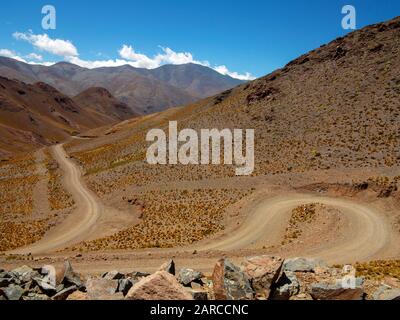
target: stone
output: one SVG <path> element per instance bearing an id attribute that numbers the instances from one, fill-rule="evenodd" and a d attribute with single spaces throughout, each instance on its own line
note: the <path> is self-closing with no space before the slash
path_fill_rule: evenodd
<path id="1" fill-rule="evenodd" d="M 6 287 L 10 285 L 13 281 L 9 278 L 0 278 L 0 288 Z"/>
<path id="2" fill-rule="evenodd" d="M 73 270 L 72 266 L 68 260 L 64 262 L 64 265 L 63 274 L 61 282 L 66 285 L 70 284 L 71 285 L 75 285 L 80 289 L 84 289 L 84 282 L 81 276 Z"/>
<path id="3" fill-rule="evenodd" d="M 282 270 L 284 271 L 299 272 L 313 272 L 317 268 L 323 268 L 329 266 L 323 260 L 314 258 L 294 258 L 290 259 L 287 259 L 284 261 Z"/>
<path id="4" fill-rule="evenodd" d="M 28 282 L 34 278 L 39 276 L 39 273 L 33 269 L 27 266 L 22 266 L 11 271 L 11 273 L 23 283 Z"/>
<path id="5" fill-rule="evenodd" d="M 203 275 L 201 272 L 195 271 L 192 269 L 184 268 L 180 270 L 177 278 L 179 283 L 183 284 L 185 286 L 190 286 L 191 282 L 199 282 L 203 276 Z"/>
<path id="6" fill-rule="evenodd" d="M 322 282 L 311 285 L 311 296 L 316 300 L 362 300 L 364 296 L 363 279 L 361 278 L 356 278 L 355 288 L 348 288 L 342 286 L 341 280 L 338 280 L 334 283 Z"/>
<path id="7" fill-rule="evenodd" d="M 78 288 L 74 285 L 72 286 L 71 286 L 62 290 L 55 294 L 52 298 L 54 300 L 65 300 L 67 299 L 69 295 L 78 290 Z"/>
<path id="8" fill-rule="evenodd" d="M 200 301 L 204 301 L 208 300 L 208 293 L 206 290 L 202 289 L 195 289 L 186 287 L 185 289 L 188 291 L 195 301 L 196 300 Z"/>
<path id="9" fill-rule="evenodd" d="M 19 267 L 12 270 L 11 272 L 16 275 L 21 276 L 25 274 L 34 272 L 35 271 L 31 268 L 25 265 L 20 267 Z"/>
<path id="10" fill-rule="evenodd" d="M 114 300 L 114 296 L 117 292 L 118 284 L 118 280 L 111 280 L 103 278 L 89 278 L 86 282 L 86 289 L 89 300 Z"/>
<path id="11" fill-rule="evenodd" d="M 195 290 L 199 290 L 203 288 L 203 286 L 199 283 L 195 282 L 191 282 L 190 287 Z"/>
<path id="12" fill-rule="evenodd" d="M 159 271 L 147 277 L 142 279 L 133 286 L 129 291 L 125 298 L 125 299 L 130 300 L 193 300 L 193 298 L 177 280 L 174 276 L 169 273 L 165 271 Z"/>
<path id="13" fill-rule="evenodd" d="M 80 291 L 76 291 L 74 292 L 67 297 L 67 300 L 89 300 L 87 294 Z"/>
<path id="14" fill-rule="evenodd" d="M 115 270 L 113 271 L 111 271 L 104 274 L 103 275 L 102 277 L 109 280 L 118 280 L 124 278 L 124 274 L 121 273 Z"/>
<path id="15" fill-rule="evenodd" d="M 313 300 L 312 296 L 310 294 L 304 293 L 300 293 L 300 294 L 292 296 L 291 298 L 290 296 L 290 300 L 295 300 L 308 301 Z"/>
<path id="16" fill-rule="evenodd" d="M 10 272 L 6 272 L 4 271 L 0 273 L 0 278 L 10 279 L 14 277 L 14 276 L 15 275 Z"/>
<path id="17" fill-rule="evenodd" d="M 259 256 L 248 258 L 242 265 L 243 271 L 247 274 L 251 281 L 252 287 L 258 296 L 269 297 L 271 290 L 272 285 L 275 283 L 279 276 L 283 263 L 283 259 L 279 257 L 269 256 L 265 255 L 263 256 Z"/>
<path id="18" fill-rule="evenodd" d="M 272 292 L 271 296 L 272 300 L 288 300 L 293 296 L 297 295 L 299 293 L 300 289 L 300 284 L 294 272 L 286 271 L 282 273 L 276 284 L 276 289 Z"/>
<path id="19" fill-rule="evenodd" d="M 229 260 L 225 259 L 220 259 L 215 266 L 214 271 L 212 276 L 214 288 L 214 293 L 216 300 L 250 300 L 254 298 L 254 292 L 251 286 L 250 281 L 247 275 L 241 271 L 238 267 L 232 264 Z"/>
<path id="20" fill-rule="evenodd" d="M 50 299 L 47 295 L 43 294 L 35 293 L 36 292 L 31 292 L 21 298 L 24 300 L 32 300 L 43 301 L 50 300 Z"/>
<path id="21" fill-rule="evenodd" d="M 24 285 L 22 286 L 25 290 L 30 291 L 37 287 L 36 281 L 34 281 L 33 279 L 28 282 L 24 283 Z"/>
<path id="22" fill-rule="evenodd" d="M 1 289 L 8 300 L 20 300 L 23 295 L 24 295 L 25 291 L 24 289 L 19 286 L 12 284 L 6 288 Z"/>
<path id="23" fill-rule="evenodd" d="M 381 285 L 373 294 L 373 299 L 376 300 L 400 300 L 400 289 L 398 288 L 393 288 L 387 285 Z"/>
<path id="24" fill-rule="evenodd" d="M 118 280 L 118 285 L 117 292 L 122 292 L 124 296 L 128 293 L 131 287 L 133 286 L 134 282 L 132 280 L 128 279 L 122 279 Z"/>
<path id="25" fill-rule="evenodd" d="M 33 279 L 36 284 L 40 289 L 43 293 L 45 293 L 50 296 L 54 295 L 57 291 L 57 289 L 55 285 L 54 287 L 54 283 L 50 283 L 48 282 L 44 279 L 37 277 Z"/>
<path id="26" fill-rule="evenodd" d="M 126 275 L 127 277 L 132 279 L 135 280 L 141 280 L 141 279 L 146 277 L 150 275 L 149 273 L 137 272 L 134 272 L 130 273 Z"/>
<path id="27" fill-rule="evenodd" d="M 175 275 L 175 262 L 172 260 L 170 260 L 166 262 L 159 268 L 158 272 L 159 271 L 165 271 L 173 275 Z"/>

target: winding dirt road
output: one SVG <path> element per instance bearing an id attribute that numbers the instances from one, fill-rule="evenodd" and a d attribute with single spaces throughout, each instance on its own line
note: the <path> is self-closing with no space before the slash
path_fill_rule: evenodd
<path id="1" fill-rule="evenodd" d="M 41 240 L 30 246 L 12 251 L 11 253 L 18 254 L 36 254 L 48 252 L 53 250 L 60 249 L 72 244 L 77 243 L 85 239 L 95 225 L 102 213 L 104 208 L 93 193 L 82 183 L 81 172 L 77 166 L 71 161 L 64 150 L 62 144 L 52 147 L 53 154 L 64 174 L 64 185 L 67 190 L 72 196 L 75 202 L 77 209 L 73 211 L 63 223 L 52 230 L 44 237 Z"/>
<path id="2" fill-rule="evenodd" d="M 371 208 L 353 201 L 336 198 L 316 196 L 305 194 L 291 194 L 268 199 L 260 204 L 253 213 L 247 219 L 244 224 L 231 234 L 215 241 L 202 244 L 200 250 L 220 250 L 229 251 L 253 246 L 259 242 L 279 245 L 291 214 L 292 209 L 303 204 L 318 202 L 339 209 L 346 217 L 349 227 L 345 236 L 328 243 L 322 243 L 316 247 L 305 249 L 302 255 L 319 257 L 329 262 L 339 263 L 353 261 L 359 261 L 371 258 L 377 255 L 389 245 L 391 238 L 391 228 L 389 224 L 381 213 Z"/>
<path id="3" fill-rule="evenodd" d="M 345 215 L 349 223 L 349 227 L 346 234 L 334 241 L 305 249 L 301 254 L 309 256 L 316 256 L 335 263 L 367 259 L 376 256 L 390 244 L 391 236 L 391 229 L 384 216 L 375 210 L 362 204 L 343 199 L 292 193 L 278 197 L 267 199 L 259 205 L 247 218 L 244 223 L 233 232 L 225 234 L 217 238 L 201 242 L 188 248 L 195 248 L 199 251 L 213 250 L 228 251 L 251 248 L 260 243 L 271 245 L 279 245 L 292 210 L 297 206 L 308 203 L 317 202 L 325 204 L 338 209 Z M 101 217 L 112 212 L 115 219 L 119 219 L 123 213 L 111 208 L 105 208 L 97 197 L 84 185 L 79 168 L 71 161 L 61 145 L 53 146 L 53 153 L 64 174 L 64 185 L 75 201 L 76 209 L 63 222 L 48 233 L 38 242 L 30 246 L 13 251 L 14 254 L 39 254 L 48 253 L 80 242 L 89 238 L 95 228 L 103 230 L 109 228 L 110 220 L 102 221 Z M 123 220 L 118 223 L 124 227 L 129 223 L 132 224 L 132 220 Z M 186 251 L 188 247 L 171 249 L 177 251 Z"/>

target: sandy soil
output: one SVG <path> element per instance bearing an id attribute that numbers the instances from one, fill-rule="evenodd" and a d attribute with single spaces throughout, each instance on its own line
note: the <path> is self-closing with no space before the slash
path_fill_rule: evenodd
<path id="1" fill-rule="evenodd" d="M 137 219 L 137 213 L 120 211 L 115 209 L 104 206 L 101 202 L 85 185 L 81 177 L 81 170 L 69 159 L 61 144 L 52 147 L 53 155 L 63 171 L 64 177 L 64 186 L 71 194 L 76 204 L 76 209 L 59 225 L 54 228 L 49 232 L 39 241 L 32 245 L 8 252 L 14 254 L 41 254 L 61 249 L 88 239 L 93 239 L 115 233 L 129 224 L 135 223 Z"/>
<path id="2" fill-rule="evenodd" d="M 117 210 L 104 205 L 101 200 L 88 189 L 83 181 L 80 169 L 66 154 L 62 145 L 56 145 L 52 151 L 64 174 L 64 185 L 72 195 L 76 203 L 76 209 L 59 225 L 53 229 L 40 241 L 30 246 L 9 252 L 15 254 L 34 254 L 35 260 L 29 264 L 60 263 L 67 257 L 72 258 L 77 270 L 86 273 L 100 273 L 108 269 L 154 271 L 167 259 L 174 258 L 178 265 L 192 267 L 205 272 L 210 272 L 215 261 L 222 256 L 228 256 L 235 261 L 245 256 L 266 253 L 284 256 L 313 256 L 322 258 L 331 263 L 345 263 L 368 260 L 397 254 L 398 238 L 384 213 L 383 209 L 355 199 L 310 194 L 302 192 L 288 191 L 278 196 L 272 192 L 270 187 L 241 203 L 242 211 L 248 212 L 244 220 L 240 223 L 229 221 L 224 232 L 212 238 L 184 248 L 86 253 L 77 257 L 77 253 L 66 252 L 60 253 L 56 251 L 81 241 L 93 239 L 113 233 L 125 227 L 138 222 L 138 212 L 132 212 Z M 286 248 L 280 245 L 292 210 L 299 205 L 317 202 L 338 209 L 346 222 L 341 224 L 338 232 L 332 232 L 328 241 L 317 241 L 311 245 L 307 243 Z M 1 265 L 8 266 L 21 264 L 18 257 L 15 261 L 7 260 Z M 316 233 L 316 239 L 322 239 L 320 234 Z"/>

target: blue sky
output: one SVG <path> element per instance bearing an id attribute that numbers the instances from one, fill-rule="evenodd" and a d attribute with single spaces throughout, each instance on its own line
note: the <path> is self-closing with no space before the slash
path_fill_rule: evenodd
<path id="1" fill-rule="evenodd" d="M 127 61 L 136 66 L 152 68 L 164 63 L 180 63 L 191 61 L 208 65 L 223 73 L 228 73 L 237 77 L 259 77 L 281 67 L 294 58 L 349 32 L 341 27 L 342 7 L 347 4 L 353 5 L 357 11 L 357 29 L 370 24 L 390 19 L 400 14 L 400 1 L 396 0 L 302 0 L 260 1 L 252 0 L 213 0 L 124 1 L 120 0 L 102 1 L 49 0 L 45 1 L 29 0 L 31 1 L 2 1 L 0 13 L 0 54 L 17 57 L 26 61 L 40 63 L 56 62 L 64 60 L 90 67 L 119 64 Z M 41 26 L 42 17 L 41 10 L 45 4 L 55 5 L 57 15 L 57 30 L 44 30 Z"/>

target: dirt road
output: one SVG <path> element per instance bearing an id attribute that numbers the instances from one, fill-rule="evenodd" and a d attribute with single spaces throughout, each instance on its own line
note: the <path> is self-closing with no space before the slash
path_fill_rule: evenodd
<path id="1" fill-rule="evenodd" d="M 64 174 L 64 184 L 67 190 L 72 196 L 76 204 L 76 210 L 60 225 L 51 230 L 46 236 L 36 243 L 30 246 L 12 251 L 11 253 L 20 254 L 25 254 L 29 253 L 36 254 L 48 252 L 56 249 L 60 249 L 77 242 L 84 240 L 98 220 L 103 211 L 103 207 L 96 197 L 82 182 L 80 170 L 69 158 L 65 152 L 62 145 L 57 145 L 53 147 L 53 154 Z"/>
<path id="2" fill-rule="evenodd" d="M 292 209 L 303 204 L 318 202 L 338 209 L 345 215 L 348 222 L 348 227 L 344 236 L 328 243 L 322 243 L 312 248 L 305 248 L 301 255 L 318 257 L 330 262 L 336 263 L 363 260 L 373 257 L 386 248 L 390 242 L 391 228 L 382 214 L 367 206 L 353 201 L 336 198 L 297 194 L 284 195 L 263 201 L 247 219 L 244 224 L 231 234 L 215 241 L 201 244 L 198 249 L 205 250 L 220 250 L 229 251 L 253 247 L 258 244 L 279 245 L 291 214 Z"/>
<path id="3" fill-rule="evenodd" d="M 228 252 L 243 249 L 259 248 L 263 245 L 269 246 L 278 245 L 282 239 L 292 209 L 299 205 L 314 202 L 322 203 L 338 209 L 345 215 L 349 223 L 347 233 L 334 241 L 303 249 L 300 255 L 316 256 L 335 263 L 362 260 L 375 256 L 390 243 L 391 230 L 383 215 L 366 205 L 351 201 L 338 198 L 324 197 L 293 193 L 265 200 L 246 218 L 245 222 L 233 232 L 225 234 L 217 238 L 204 241 L 190 247 L 165 250 L 164 254 L 169 251 L 181 252 L 194 249 L 201 251 L 215 250 Z M 79 169 L 75 163 L 71 161 L 61 145 L 53 146 L 53 153 L 64 174 L 64 185 L 75 201 L 76 209 L 67 217 L 65 221 L 53 229 L 43 238 L 38 242 L 30 246 L 16 250 L 11 253 L 20 254 L 41 254 L 53 252 L 84 240 L 104 236 L 107 232 L 110 234 L 135 222 L 134 218 L 122 212 L 103 206 L 100 200 L 85 186 Z"/>

